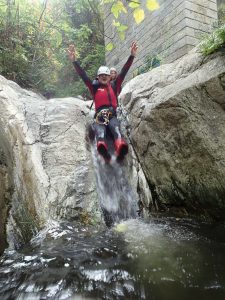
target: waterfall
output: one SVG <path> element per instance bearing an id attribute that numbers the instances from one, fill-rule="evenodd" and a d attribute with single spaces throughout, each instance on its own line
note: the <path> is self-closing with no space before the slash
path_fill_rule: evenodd
<path id="1" fill-rule="evenodd" d="M 104 215 L 106 225 L 109 227 L 115 223 L 125 219 L 136 218 L 138 209 L 137 204 L 137 200 L 130 184 L 128 180 L 128 171 L 125 162 L 119 163 L 117 162 L 113 154 L 110 164 L 105 163 L 104 159 L 97 154 L 96 143 L 92 143 L 92 154 L 96 176 L 97 190 L 99 198 L 100 205 Z"/>

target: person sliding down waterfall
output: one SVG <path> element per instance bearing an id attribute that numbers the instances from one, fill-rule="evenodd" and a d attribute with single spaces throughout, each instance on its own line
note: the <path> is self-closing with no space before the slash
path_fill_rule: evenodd
<path id="1" fill-rule="evenodd" d="M 117 104 L 118 104 L 117 97 L 121 89 L 121 85 L 136 55 L 138 47 L 136 42 L 132 42 L 131 47 L 131 54 L 117 77 L 114 81 L 110 81 L 110 69 L 106 66 L 100 66 L 97 73 L 97 80 L 91 81 L 84 70 L 81 67 L 77 60 L 75 45 L 70 45 L 68 49 L 68 55 L 74 66 L 76 71 L 90 91 L 95 105 L 95 113 L 94 120 L 95 118 L 94 128 L 97 144 L 97 149 L 99 154 L 104 158 L 106 162 L 110 162 L 111 156 L 108 150 L 108 146 L 106 142 L 106 133 L 107 125 L 113 136 L 114 142 L 115 153 L 117 157 L 117 161 L 122 161 L 124 157 L 128 152 L 128 145 L 122 136 L 120 130 L 120 124 L 117 118 L 116 112 Z"/>

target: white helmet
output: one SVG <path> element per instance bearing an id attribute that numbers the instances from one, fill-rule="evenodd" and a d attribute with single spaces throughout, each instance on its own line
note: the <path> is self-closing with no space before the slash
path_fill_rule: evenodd
<path id="1" fill-rule="evenodd" d="M 108 67 L 104 66 L 101 66 L 98 70 L 97 74 L 98 76 L 102 74 L 110 75 L 110 71 Z"/>

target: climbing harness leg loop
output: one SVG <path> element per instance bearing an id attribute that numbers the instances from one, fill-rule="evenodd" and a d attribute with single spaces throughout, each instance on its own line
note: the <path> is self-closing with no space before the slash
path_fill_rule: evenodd
<path id="1" fill-rule="evenodd" d="M 112 111 L 109 110 L 111 109 L 103 109 L 97 113 L 95 118 L 95 122 L 98 124 L 107 125 L 109 124 L 110 119 L 113 115 Z"/>

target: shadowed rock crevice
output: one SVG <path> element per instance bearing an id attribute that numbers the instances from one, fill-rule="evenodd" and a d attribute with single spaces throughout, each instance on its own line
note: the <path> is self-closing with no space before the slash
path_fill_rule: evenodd
<path id="1" fill-rule="evenodd" d="M 9 213 L 10 206 L 10 202 L 13 190 L 10 180 L 10 176 L 5 155 L 3 151 L 0 146 L 0 255 L 2 254 L 7 245 L 6 230 L 6 225 Z"/>

